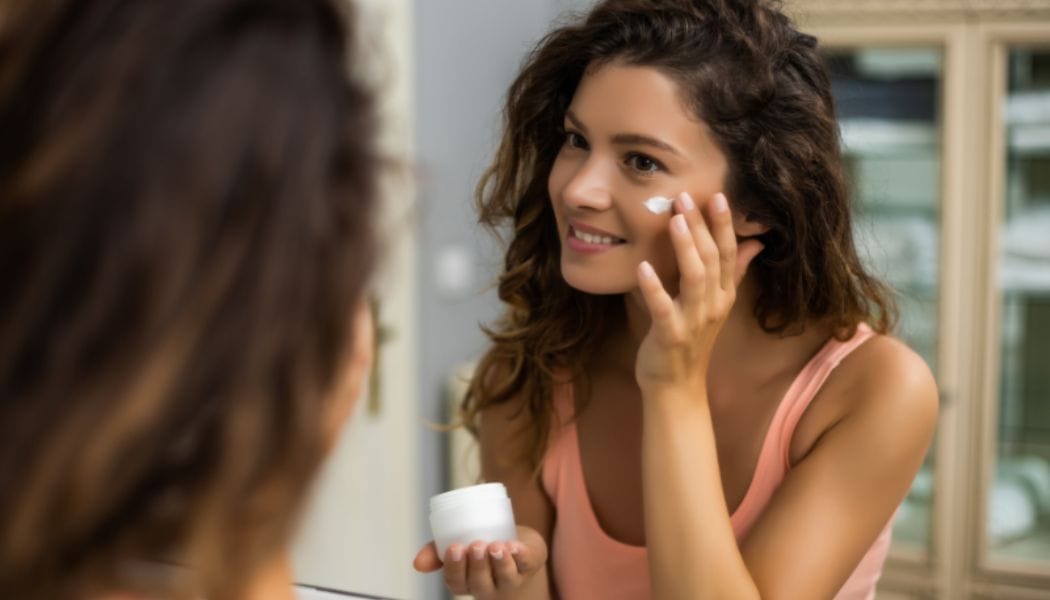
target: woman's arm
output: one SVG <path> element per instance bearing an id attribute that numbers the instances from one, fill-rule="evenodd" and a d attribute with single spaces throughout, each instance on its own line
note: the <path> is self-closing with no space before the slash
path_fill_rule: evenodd
<path id="1" fill-rule="evenodd" d="M 850 401 L 851 410 L 821 435 L 807 455 L 796 463 L 742 545 L 741 553 L 763 597 L 782 598 L 830 597 L 843 585 L 906 495 L 929 447 L 937 421 L 938 399 L 934 378 L 921 358 L 898 341 L 879 336 L 860 347 L 839 367 L 841 384 L 834 391 Z"/>
<path id="2" fill-rule="evenodd" d="M 822 435 L 810 453 L 791 470 L 741 549 L 737 547 L 724 497 L 706 389 L 706 371 L 714 340 L 734 300 L 739 258 L 725 202 L 713 204 L 708 216 L 710 231 L 696 208 L 685 198 L 679 200 L 679 215 L 672 219 L 671 236 L 682 277 L 679 298 L 672 299 L 646 264 L 639 268 L 639 284 L 654 323 L 640 349 L 635 372 L 644 397 L 643 456 L 646 532 L 654 598 L 808 598 L 833 596 L 866 552 L 903 497 L 926 452 L 936 420 L 937 400 L 934 382 L 921 359 L 886 337 L 874 339 L 868 360 L 840 393 L 848 394 L 852 409 Z"/>
<path id="3" fill-rule="evenodd" d="M 643 446 L 642 450 L 645 526 L 649 560 L 652 596 L 656 598 L 722 598 L 727 599 L 760 597 L 736 544 L 722 488 L 710 415 L 705 404 L 669 391 L 644 397 Z"/>
<path id="4" fill-rule="evenodd" d="M 704 395 L 688 397 L 670 392 L 646 398 L 643 451 L 646 521 L 654 598 L 830 598 L 843 585 L 899 505 L 924 457 L 936 423 L 937 403 L 934 382 L 921 359 L 889 339 L 872 340 L 865 367 L 870 372 L 853 386 L 851 411 L 823 434 L 806 457 L 792 469 L 738 550 L 724 498 L 710 417 Z"/>

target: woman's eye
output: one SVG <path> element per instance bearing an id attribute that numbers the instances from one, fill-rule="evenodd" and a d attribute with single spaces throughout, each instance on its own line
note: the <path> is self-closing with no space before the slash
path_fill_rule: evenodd
<path id="1" fill-rule="evenodd" d="M 628 157 L 627 161 L 629 166 L 636 171 L 647 174 L 655 173 L 657 171 L 661 170 L 661 165 L 653 159 L 641 154 L 633 154 Z"/>
<path id="2" fill-rule="evenodd" d="M 574 132 L 566 132 L 565 142 L 569 147 L 579 149 L 587 149 L 587 142 L 582 136 Z"/>

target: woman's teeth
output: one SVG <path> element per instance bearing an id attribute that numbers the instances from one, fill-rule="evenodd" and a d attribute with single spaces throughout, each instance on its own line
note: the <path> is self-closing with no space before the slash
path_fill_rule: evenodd
<path id="1" fill-rule="evenodd" d="M 621 241 L 620 239 L 609 236 L 593 235 L 573 228 L 573 236 L 587 243 L 592 244 L 611 245 Z"/>

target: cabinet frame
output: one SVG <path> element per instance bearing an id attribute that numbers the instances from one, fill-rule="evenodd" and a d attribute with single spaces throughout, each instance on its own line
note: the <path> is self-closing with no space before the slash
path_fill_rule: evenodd
<path id="1" fill-rule="evenodd" d="M 977 535 L 970 557 L 979 583 L 993 585 L 1000 582 L 1028 583 L 1050 589 L 1050 568 L 1044 563 L 1009 561 L 993 558 L 988 551 L 984 518 L 987 508 L 987 492 L 996 472 L 998 411 L 1000 400 L 997 389 L 1000 375 L 1000 344 L 1002 329 L 1001 291 L 999 285 L 1000 227 L 1004 223 L 1006 200 L 1006 128 L 1002 116 L 1007 97 L 1007 60 L 1011 48 L 1039 48 L 1050 51 L 1050 21 L 1030 23 L 979 23 L 975 25 L 976 35 L 975 46 L 984 58 L 985 106 L 981 114 L 986 121 L 986 137 L 978 147 L 984 149 L 979 162 L 986 174 L 982 189 L 988 201 L 976 205 L 975 210 L 980 212 L 985 265 L 980 270 L 984 279 L 974 291 L 980 290 L 979 324 L 974 362 L 978 379 L 975 424 L 972 430 L 977 440 L 979 470 L 975 488 L 970 488 L 976 499 L 976 513 L 970 522 Z"/>
<path id="2" fill-rule="evenodd" d="M 1050 572 L 1045 563 L 1023 563 L 992 559 L 986 541 L 987 495 L 996 467 L 1001 292 L 998 285 L 999 235 L 1005 208 L 1006 131 L 1002 116 L 1007 93 L 1007 56 L 1012 47 L 1050 47 L 1050 1 L 1032 0 L 1005 5 L 969 0 L 876 5 L 865 0 L 807 1 L 788 3 L 802 29 L 817 36 L 822 46 L 830 49 L 895 48 L 934 48 L 941 52 L 939 247 L 937 379 L 941 394 L 941 412 L 933 448 L 934 482 L 928 552 L 894 548 L 889 556 L 879 594 L 923 598 L 1045 598 L 1050 585 Z"/>

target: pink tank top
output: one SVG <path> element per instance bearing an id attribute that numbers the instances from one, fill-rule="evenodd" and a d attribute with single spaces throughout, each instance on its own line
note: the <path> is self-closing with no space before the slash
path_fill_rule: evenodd
<path id="1" fill-rule="evenodd" d="M 574 407 L 572 384 L 556 385 L 553 399 L 559 423 L 552 437 L 542 468 L 542 486 L 555 506 L 556 516 L 551 545 L 552 569 L 555 584 L 562 600 L 581 600 L 590 598 L 634 600 L 651 598 L 646 548 L 623 543 L 612 538 L 602 529 L 593 511 L 584 480 L 573 413 Z M 745 538 L 789 470 L 789 450 L 793 434 L 802 415 L 829 375 L 842 359 L 874 334 L 869 327 L 862 323 L 856 334 L 848 341 L 829 340 L 806 365 L 795 379 L 779 405 L 765 436 L 752 480 L 741 503 L 731 516 L 731 523 L 738 543 Z M 835 600 L 872 600 L 890 544 L 892 518 L 836 596 Z"/>

